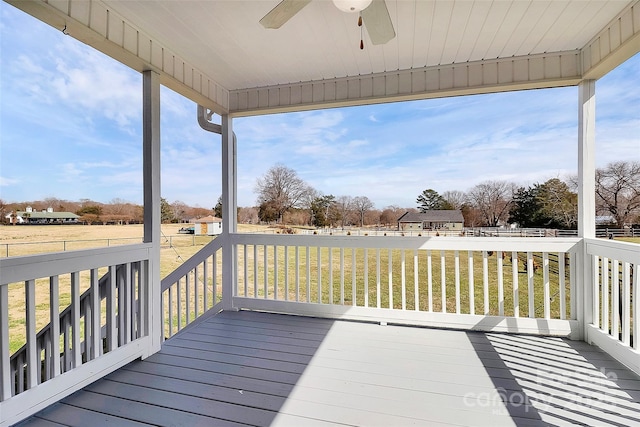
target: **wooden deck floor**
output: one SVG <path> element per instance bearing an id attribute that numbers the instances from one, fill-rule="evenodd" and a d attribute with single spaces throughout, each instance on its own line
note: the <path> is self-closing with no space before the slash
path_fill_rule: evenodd
<path id="1" fill-rule="evenodd" d="M 640 426 L 640 379 L 601 351 L 585 343 L 552 338 L 453 331 L 360 323 L 241 311 L 221 313 L 183 331 L 166 342 L 160 352 L 145 360 L 132 363 L 39 413 L 20 425 L 29 426 L 226 426 L 230 425 L 295 426 L 360 425 L 364 426 L 453 425 L 480 426 L 597 425 Z"/>

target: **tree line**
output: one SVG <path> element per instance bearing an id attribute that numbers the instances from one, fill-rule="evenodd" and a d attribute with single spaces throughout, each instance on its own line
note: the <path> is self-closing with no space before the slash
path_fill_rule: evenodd
<path id="1" fill-rule="evenodd" d="M 373 201 L 364 195 L 341 195 L 325 194 L 309 185 L 299 177 L 296 171 L 281 164 L 276 164 L 257 180 L 254 190 L 257 197 L 256 206 L 237 208 L 237 222 L 246 224 L 271 223 L 319 227 L 377 226 L 382 227 L 395 227 L 400 216 L 407 212 L 423 212 L 435 209 L 453 209 L 462 211 L 466 227 L 497 226 L 514 223 L 521 227 L 571 229 L 577 228 L 577 178 L 573 176 L 566 179 L 554 178 L 527 186 L 505 181 L 484 181 L 465 191 L 452 190 L 439 193 L 429 187 L 417 196 L 415 206 L 403 207 L 392 205 L 377 210 Z M 640 223 L 640 161 L 617 161 L 596 170 L 596 214 L 608 220 L 610 226 L 621 227 Z M 138 224 L 143 221 L 143 206 L 117 198 L 105 203 L 84 199 L 76 201 L 49 198 L 42 200 L 7 204 L 0 198 L 0 222 L 8 223 L 7 214 L 22 211 L 29 205 L 37 212 L 52 207 L 57 212 L 73 212 L 80 216 L 80 221 L 87 224 L 100 223 Z M 222 218 L 222 198 L 211 208 L 193 207 L 179 200 L 171 203 L 164 198 L 161 199 L 161 218 L 163 223 L 187 222 L 210 215 Z"/>
<path id="2" fill-rule="evenodd" d="M 577 177 L 573 176 L 566 179 L 554 178 L 527 186 L 505 181 L 483 181 L 465 192 L 457 190 L 446 191 L 441 194 L 430 187 L 417 196 L 416 207 L 387 206 L 381 210 L 374 209 L 374 204 L 367 196 L 327 195 L 315 189 L 300 178 L 294 170 L 281 164 L 276 164 L 257 180 L 254 191 L 257 195 L 257 212 L 253 212 L 254 219 L 262 222 L 323 227 L 367 226 L 376 225 L 386 226 L 395 225 L 398 218 L 407 211 L 449 210 L 453 209 L 462 211 L 466 227 L 497 226 L 512 224 L 527 228 L 532 227 L 566 229 L 577 229 Z M 621 227 L 640 223 L 640 161 L 617 161 L 596 170 L 596 215 L 603 217 L 609 225 Z"/>

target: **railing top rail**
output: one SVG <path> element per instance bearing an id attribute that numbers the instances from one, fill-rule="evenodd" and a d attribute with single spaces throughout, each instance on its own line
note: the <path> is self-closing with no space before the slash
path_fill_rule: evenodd
<path id="1" fill-rule="evenodd" d="M 240 244 L 308 246 L 355 248 L 408 249 L 458 250 L 525 251 L 569 252 L 577 250 L 577 245 L 581 242 L 581 238 L 565 237 L 561 238 L 535 237 L 523 239 L 492 237 L 477 237 L 409 236 L 401 237 L 379 236 L 336 236 L 314 235 L 273 235 L 237 233 L 230 235 L 233 243 Z"/>
<path id="2" fill-rule="evenodd" d="M 587 238 L 585 241 L 587 253 L 590 255 L 595 255 L 617 259 L 623 261 L 640 264 L 640 245 L 634 243 L 605 239 L 599 239 Z"/>
<path id="3" fill-rule="evenodd" d="M 140 244 L 62 252 L 5 258 L 0 259 L 0 283 L 5 284 L 62 274 L 74 271 L 78 271 L 136 261 L 148 259 L 150 250 L 152 246 L 149 242 Z"/>
<path id="4" fill-rule="evenodd" d="M 161 280 L 161 291 L 164 291 L 181 278 L 187 274 L 206 259 L 210 255 L 222 247 L 223 241 L 223 236 L 218 236 L 207 244 L 195 254 L 186 261 L 175 270 Z"/>

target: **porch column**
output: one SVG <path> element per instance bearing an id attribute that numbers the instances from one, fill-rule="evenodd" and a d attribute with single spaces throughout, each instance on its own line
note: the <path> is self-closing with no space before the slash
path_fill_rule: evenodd
<path id="1" fill-rule="evenodd" d="M 222 305 L 224 310 L 229 310 L 233 308 L 232 298 L 234 294 L 236 281 L 236 259 L 235 248 L 232 244 L 229 234 L 237 232 L 237 172 L 236 140 L 233 131 L 232 118 L 227 115 L 222 115 L 222 198 L 223 220 L 223 231 L 222 236 L 224 239 L 222 247 L 223 251 L 223 290 Z"/>
<path id="2" fill-rule="evenodd" d="M 146 332 L 151 336 L 151 346 L 148 350 L 147 356 L 159 350 L 162 342 L 161 303 L 160 253 L 161 215 L 160 201 L 161 197 L 160 157 L 160 85 L 159 74 L 153 71 L 144 71 L 143 76 L 143 176 L 144 198 L 144 233 L 143 242 L 152 244 L 149 266 L 143 279 L 143 286 L 148 286 L 143 296 L 147 299 L 143 305 L 145 311 L 142 315 L 146 325 Z"/>
<path id="3" fill-rule="evenodd" d="M 595 80 L 584 80 L 579 85 L 578 161 L 578 236 L 583 239 L 588 238 L 595 238 Z M 595 286 L 592 262 L 586 251 L 586 245 L 583 240 L 581 254 L 582 262 L 578 262 L 579 285 L 577 289 L 579 293 L 576 297 L 576 309 L 577 319 L 581 322 L 584 333 L 584 339 L 588 341 L 587 327 L 593 320 L 593 291 Z"/>
<path id="4" fill-rule="evenodd" d="M 578 152 L 578 236 L 584 238 L 595 238 L 595 80 L 587 80 L 579 83 L 579 107 Z"/>

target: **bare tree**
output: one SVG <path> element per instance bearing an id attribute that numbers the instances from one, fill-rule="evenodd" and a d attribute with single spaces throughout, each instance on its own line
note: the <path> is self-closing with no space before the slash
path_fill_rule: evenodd
<path id="1" fill-rule="evenodd" d="M 495 227 L 502 221 L 507 221 L 509 209 L 513 192 L 513 184 L 503 181 L 485 181 L 475 186 L 468 192 L 470 201 L 480 212 L 486 224 L 486 225 Z"/>
<path id="2" fill-rule="evenodd" d="M 417 209 L 411 208 L 406 209 L 395 205 L 391 205 L 385 207 L 382 211 L 380 217 L 380 224 L 386 226 L 392 225 L 397 226 L 398 224 L 397 220 L 406 212 L 417 212 Z"/>
<path id="3" fill-rule="evenodd" d="M 366 213 L 374 207 L 373 203 L 368 197 L 364 196 L 358 196 L 354 197 L 352 201 L 354 210 L 359 214 L 360 227 L 364 227 L 365 217 Z"/>
<path id="4" fill-rule="evenodd" d="M 174 218 L 179 222 L 185 222 L 186 219 L 187 221 L 187 212 L 189 208 L 184 202 L 177 200 L 172 203 L 171 206 L 173 213 Z"/>
<path id="5" fill-rule="evenodd" d="M 353 212 L 353 198 L 350 196 L 339 196 L 330 208 L 329 216 L 332 224 L 339 223 L 343 229 L 350 221 L 350 217 Z"/>
<path id="6" fill-rule="evenodd" d="M 444 200 L 447 207 L 454 210 L 461 210 L 463 206 L 467 203 L 468 198 L 466 193 L 456 190 L 451 191 L 447 191 L 443 192 L 441 196 Z"/>
<path id="7" fill-rule="evenodd" d="M 598 212 L 611 214 L 620 228 L 640 215 L 640 162 L 634 161 L 619 161 L 608 164 L 605 168 L 596 170 L 596 203 Z"/>
<path id="8" fill-rule="evenodd" d="M 294 207 L 300 207 L 305 197 L 312 188 L 300 178 L 295 171 L 281 164 L 277 164 L 272 167 L 260 178 L 256 181 L 255 191 L 258 195 L 258 204 L 261 206 L 268 206 L 270 211 L 275 212 L 276 219 L 281 223 L 283 214 L 288 210 Z"/>
<path id="9" fill-rule="evenodd" d="M 258 210 L 254 207 L 239 207 L 238 210 L 238 222 L 244 224 L 255 224 L 259 223 Z"/>

